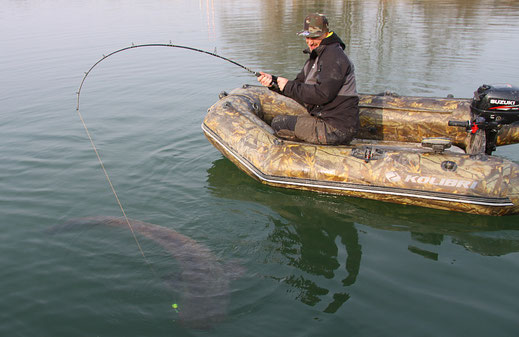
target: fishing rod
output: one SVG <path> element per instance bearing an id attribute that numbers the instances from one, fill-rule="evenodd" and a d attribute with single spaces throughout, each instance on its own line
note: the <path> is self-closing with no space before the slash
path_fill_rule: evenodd
<path id="1" fill-rule="evenodd" d="M 82 80 L 79 88 L 77 92 L 77 105 L 76 110 L 79 111 L 80 101 L 80 94 L 84 83 L 87 77 L 94 68 L 100 63 L 107 58 L 115 54 L 128 50 L 136 48 L 149 47 L 168 47 L 184 49 L 202 53 L 210 55 L 224 60 L 240 67 L 257 77 L 261 75 L 259 72 L 254 71 L 247 67 L 235 61 L 212 52 L 209 52 L 204 50 L 182 45 L 154 43 L 152 44 L 144 44 L 132 45 L 112 52 L 104 56 L 94 64 L 91 67 L 85 74 Z"/>
<path id="2" fill-rule="evenodd" d="M 261 74 L 252 70 L 242 65 L 235 61 L 211 52 L 191 47 L 181 45 L 156 43 L 154 44 L 145 44 L 133 45 L 123 48 L 122 48 L 105 55 L 90 67 L 90 69 L 86 72 L 77 91 L 77 103 L 76 110 L 84 128 L 88 138 L 100 164 L 103 172 L 113 194 L 125 220 L 130 230 L 140 252 L 144 260 L 151 269 L 156 274 L 151 264 L 148 260 L 135 234 L 133 227 L 130 222 L 110 178 L 87 126 L 80 111 L 80 96 L 82 88 L 87 77 L 96 66 L 104 60 L 113 55 L 130 49 L 146 47 L 166 47 L 179 48 L 193 51 L 207 54 L 225 60 L 244 69 L 257 77 Z M 178 308 L 177 304 L 173 304 L 173 309 L 178 312 Z"/>

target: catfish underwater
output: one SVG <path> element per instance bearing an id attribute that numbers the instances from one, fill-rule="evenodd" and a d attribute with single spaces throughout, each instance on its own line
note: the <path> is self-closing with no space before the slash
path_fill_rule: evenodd
<path id="1" fill-rule="evenodd" d="M 230 281 L 243 273 L 240 269 L 234 271 L 215 257 L 207 247 L 186 236 L 168 228 L 136 220 L 129 220 L 134 231 L 158 244 L 175 259 L 181 271 L 172 284 L 177 292 L 180 284 L 179 318 L 181 323 L 188 328 L 207 329 L 224 320 L 228 309 L 230 290 Z M 92 226 L 104 225 L 129 229 L 125 218 L 102 216 L 73 219 L 51 229 L 52 233 L 77 229 Z"/>

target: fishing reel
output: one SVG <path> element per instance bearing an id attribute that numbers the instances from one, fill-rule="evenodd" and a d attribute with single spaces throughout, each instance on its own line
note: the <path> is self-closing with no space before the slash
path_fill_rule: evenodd
<path id="1" fill-rule="evenodd" d="M 484 84 L 478 88 L 474 95 L 470 108 L 473 119 L 470 121 L 449 121 L 447 125 L 451 126 L 464 127 L 474 135 L 479 131 L 484 132 L 486 141 L 485 146 L 485 153 L 489 155 L 496 149 L 497 135 L 503 125 L 511 124 L 519 120 L 519 88 L 509 84 L 501 85 L 488 85 Z"/>

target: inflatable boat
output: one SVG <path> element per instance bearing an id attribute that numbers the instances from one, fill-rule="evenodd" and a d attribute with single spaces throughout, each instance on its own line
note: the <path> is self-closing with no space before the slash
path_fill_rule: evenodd
<path id="1" fill-rule="evenodd" d="M 473 99 L 401 97 L 394 94 L 360 95 L 360 108 L 361 130 L 352 144 L 336 146 L 311 144 L 283 139 L 276 136 L 269 124 L 274 116 L 281 114 L 307 114 L 306 109 L 294 101 L 263 87 L 246 85 L 227 93 L 221 93 L 218 101 L 208 109 L 202 128 L 207 138 L 220 152 L 251 177 L 271 186 L 298 189 L 405 204 L 484 215 L 511 215 L 519 213 L 519 164 L 491 154 L 496 147 L 519 142 L 519 113 L 515 97 L 519 96 L 519 89 L 512 86 L 480 86 Z"/>

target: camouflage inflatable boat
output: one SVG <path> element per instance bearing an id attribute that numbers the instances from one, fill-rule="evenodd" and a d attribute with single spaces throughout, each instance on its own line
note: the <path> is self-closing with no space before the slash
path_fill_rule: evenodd
<path id="1" fill-rule="evenodd" d="M 496 146 L 519 142 L 518 112 L 515 98 L 519 93 L 516 87 L 481 86 L 472 99 L 401 97 L 394 95 L 360 95 L 361 130 L 358 136 L 350 145 L 337 146 L 317 145 L 286 140 L 276 137 L 269 123 L 278 114 L 303 114 L 307 111 L 294 101 L 262 87 L 246 85 L 229 93 L 222 93 L 219 100 L 208 109 L 202 128 L 208 140 L 232 162 L 252 177 L 271 186 L 308 190 L 448 210 L 487 215 L 510 215 L 519 213 L 519 165 L 503 158 L 490 155 Z"/>

